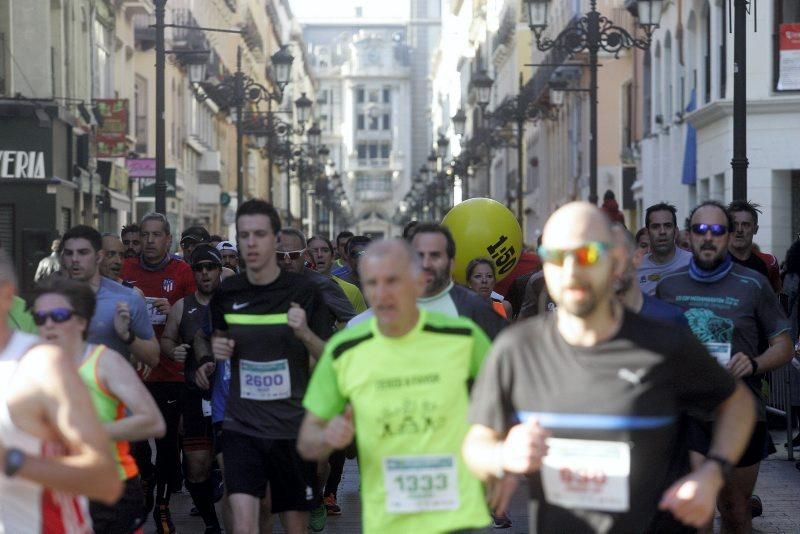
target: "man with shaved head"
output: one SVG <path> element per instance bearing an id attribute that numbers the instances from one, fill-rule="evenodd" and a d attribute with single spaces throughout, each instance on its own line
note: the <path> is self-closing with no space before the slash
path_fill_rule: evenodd
<path id="1" fill-rule="evenodd" d="M 490 524 L 480 482 L 470 474 L 459 452 L 467 430 L 468 382 L 477 375 L 489 347 L 489 339 L 473 321 L 418 308 L 417 299 L 425 291 L 425 277 L 417 253 L 404 241 L 396 240 L 371 243 L 358 265 L 364 292 L 374 311 L 374 316 L 332 337 L 312 377 L 303 403 L 307 410 L 298 441 L 299 453 L 308 460 L 326 458 L 333 450 L 345 448 L 355 435 L 361 470 L 364 532 L 402 533 L 415 532 L 474 532 Z"/>
<path id="2" fill-rule="evenodd" d="M 556 312 L 520 322 L 500 334 L 473 388 L 469 417 L 472 426 L 464 445 L 465 461 L 482 480 L 500 480 L 502 488 L 519 474 L 528 476 L 531 531 L 583 533 L 681 532 L 681 524 L 697 527 L 713 516 L 715 500 L 730 466 L 742 453 L 754 420 L 754 402 L 746 389 L 720 367 L 690 333 L 627 311 L 615 296 L 614 279 L 624 268 L 624 256 L 615 245 L 610 223 L 600 210 L 589 203 L 573 202 L 559 209 L 547 222 L 540 251 L 548 293 L 558 306 Z M 680 413 L 690 408 L 718 413 L 710 460 L 680 479 L 675 472 L 681 449 L 678 445 Z"/>

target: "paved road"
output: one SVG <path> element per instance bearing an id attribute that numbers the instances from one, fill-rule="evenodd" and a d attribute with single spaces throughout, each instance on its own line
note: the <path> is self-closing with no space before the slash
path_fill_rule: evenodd
<path id="1" fill-rule="evenodd" d="M 774 433 L 775 444 L 781 450 L 763 463 L 756 490 L 764 501 L 764 515 L 754 520 L 754 533 L 769 534 L 800 534 L 800 472 L 795 468 L 794 463 L 786 460 L 786 453 L 783 446 L 786 434 Z M 330 517 L 325 530 L 326 534 L 356 534 L 361 532 L 359 524 L 360 506 L 358 495 L 359 487 L 357 465 L 355 461 L 347 461 L 340 491 L 339 501 L 344 513 L 339 517 Z M 201 520 L 187 515 L 192 503 L 188 494 L 181 493 L 174 496 L 172 500 L 173 518 L 179 533 L 184 534 L 203 533 L 203 524 Z M 526 490 L 521 488 L 512 502 L 510 513 L 513 524 L 512 528 L 501 532 L 517 534 L 528 533 L 527 522 L 528 518 L 525 504 Z M 153 524 L 151 520 L 146 526 L 146 532 L 150 534 L 154 532 Z M 278 521 L 274 533 L 284 533 Z"/>

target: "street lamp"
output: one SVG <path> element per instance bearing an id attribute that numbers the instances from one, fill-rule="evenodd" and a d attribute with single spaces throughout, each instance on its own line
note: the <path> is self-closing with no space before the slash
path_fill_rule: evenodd
<path id="1" fill-rule="evenodd" d="M 316 149 L 320 145 L 321 139 L 321 130 L 316 122 L 310 127 L 307 132 L 307 136 L 308 142 L 312 149 Z"/>
<path id="2" fill-rule="evenodd" d="M 535 35 L 537 48 L 541 51 L 558 50 L 566 53 L 571 57 L 580 52 L 587 51 L 589 56 L 590 85 L 587 91 L 590 93 L 590 188 L 589 201 L 596 204 L 597 200 L 598 149 L 597 136 L 598 53 L 602 50 L 618 58 L 622 50 L 636 48 L 646 50 L 650 47 L 652 32 L 659 26 L 663 0 L 637 0 L 636 7 L 640 18 L 639 23 L 645 31 L 645 38 L 637 38 L 599 13 L 596 7 L 597 0 L 590 0 L 590 11 L 577 21 L 560 32 L 553 40 L 542 36 L 548 24 L 549 0 L 525 0 L 529 17 L 529 26 Z"/>
<path id="3" fill-rule="evenodd" d="M 302 125 L 308 120 L 313 102 L 307 97 L 304 91 L 299 98 L 295 102 L 295 106 L 297 114 L 298 122 Z"/>
<path id="4" fill-rule="evenodd" d="M 482 69 L 473 76 L 470 82 L 470 91 L 473 95 L 479 106 L 483 109 L 488 105 L 491 95 L 491 89 L 493 85 L 493 79 Z"/>
<path id="5" fill-rule="evenodd" d="M 437 153 L 439 158 L 442 159 L 446 158 L 449 145 L 449 139 L 440 133 L 437 142 Z"/>
<path id="6" fill-rule="evenodd" d="M 274 71 L 277 85 L 283 90 L 290 81 L 291 69 L 293 63 L 294 57 L 289 53 L 287 45 L 282 45 L 271 57 L 271 61 Z"/>
<path id="7" fill-rule="evenodd" d="M 451 119 L 454 129 L 454 133 L 458 136 L 462 136 L 465 134 L 467 117 L 465 111 L 460 107 L 455 114 Z"/>

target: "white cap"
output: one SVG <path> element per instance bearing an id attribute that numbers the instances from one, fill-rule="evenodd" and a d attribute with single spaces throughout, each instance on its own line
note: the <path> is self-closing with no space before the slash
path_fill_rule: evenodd
<path id="1" fill-rule="evenodd" d="M 217 244 L 216 249 L 221 252 L 224 250 L 232 250 L 236 252 L 238 252 L 236 245 L 230 241 L 221 241 L 221 242 Z"/>

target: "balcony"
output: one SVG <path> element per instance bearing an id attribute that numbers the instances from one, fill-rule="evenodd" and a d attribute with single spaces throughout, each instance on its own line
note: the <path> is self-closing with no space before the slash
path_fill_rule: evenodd
<path id="1" fill-rule="evenodd" d="M 208 50 L 210 46 L 203 31 L 198 29 L 180 28 L 171 28 L 172 49 L 178 52 L 185 51 Z M 181 26 L 200 26 L 198 22 L 189 8 L 171 8 L 172 23 Z"/>
<path id="2" fill-rule="evenodd" d="M 125 16 L 129 18 L 134 16 L 141 15 L 149 16 L 153 14 L 154 10 L 154 6 L 152 0 L 120 0 L 119 7 L 123 12 Z"/>
<path id="3" fill-rule="evenodd" d="M 218 186 L 222 168 L 221 161 L 221 155 L 219 151 L 207 151 L 202 154 L 197 168 L 198 178 L 198 182 L 201 184 L 217 184 Z"/>

